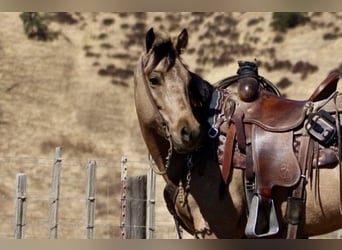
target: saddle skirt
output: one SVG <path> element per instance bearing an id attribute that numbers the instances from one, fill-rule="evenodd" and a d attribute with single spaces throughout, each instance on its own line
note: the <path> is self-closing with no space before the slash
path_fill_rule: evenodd
<path id="1" fill-rule="evenodd" d="M 280 101 L 271 94 L 265 92 L 252 104 L 241 101 L 234 93 L 226 89 L 220 89 L 214 93 L 210 107 L 211 114 L 209 121 L 212 128 L 217 133 L 210 133 L 218 138 L 217 153 L 223 180 L 227 181 L 231 166 L 241 168 L 246 168 L 246 156 L 243 151 L 239 150 L 239 145 L 235 141 L 235 136 L 242 133 L 245 138 L 245 143 L 249 144 L 253 142 L 253 162 L 255 166 L 254 171 L 265 173 L 262 186 L 266 186 L 271 188 L 275 185 L 292 186 L 298 181 L 300 174 L 298 162 L 293 150 L 293 144 L 292 133 L 288 131 L 302 122 L 306 112 L 298 107 L 304 107 L 303 103 L 287 102 L 282 109 L 283 114 L 281 119 L 276 119 L 273 111 L 281 108 Z M 234 116 L 237 110 L 242 111 L 243 115 L 241 123 L 250 124 L 256 124 L 250 132 L 245 131 L 247 128 L 241 128 L 237 125 L 239 123 Z M 292 121 L 285 124 L 280 121 L 285 119 L 285 112 L 288 116 L 290 110 L 294 112 L 295 117 Z M 230 126 L 236 126 L 236 132 L 230 135 L 228 131 Z M 229 149 L 231 157 L 229 161 L 225 160 Z M 228 133 L 230 138 L 226 137 Z"/>
<path id="2" fill-rule="evenodd" d="M 309 113 L 324 106 L 327 111 L 331 113 L 336 110 L 332 101 L 328 101 L 316 103 L 309 101 L 300 101 L 292 100 L 277 96 L 266 91 L 261 90 L 258 98 L 254 101 L 249 103 L 240 100 L 237 94 L 228 89 L 218 89 L 213 92 L 210 107 L 210 115 L 208 121 L 211 127 L 208 133 L 210 137 L 217 140 L 217 155 L 222 175 L 223 180 L 227 182 L 231 167 L 236 168 L 246 169 L 247 158 L 245 145 L 240 146 L 238 137 L 242 137 L 246 145 L 251 145 L 253 149 L 250 157 L 253 164 L 253 171 L 258 175 L 261 182 L 260 186 L 271 188 L 276 185 L 287 187 L 295 185 L 298 181 L 301 174 L 298 159 L 298 149 L 303 126 Z M 329 167 L 338 163 L 336 147 L 331 149 L 325 148 L 318 144 L 313 163 L 313 167 Z M 231 126 L 235 126 L 236 133 L 228 135 L 228 131 Z M 342 106 L 342 97 L 340 94 L 337 99 L 337 106 Z M 229 162 L 224 160 L 227 156 L 227 149 L 231 154 Z"/>

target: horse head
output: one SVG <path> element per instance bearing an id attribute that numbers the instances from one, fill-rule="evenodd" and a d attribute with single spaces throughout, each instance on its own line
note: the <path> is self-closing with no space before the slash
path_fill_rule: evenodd
<path id="1" fill-rule="evenodd" d="M 191 151 L 198 146 L 201 136 L 200 119 L 205 116 L 199 115 L 195 116 L 193 110 L 201 106 L 201 99 L 202 93 L 198 93 L 202 88 L 197 86 L 198 79 L 187 68 L 182 62 L 180 57 L 188 42 L 188 34 L 185 28 L 173 42 L 170 38 L 164 38 L 156 34 L 152 28 L 147 32 L 145 41 L 146 49 L 145 53 L 141 56 L 138 68 L 135 73 L 135 78 L 136 100 L 139 93 L 139 88 L 147 97 L 147 104 L 145 101 L 145 106 L 140 104 L 138 112 L 138 117 L 140 114 L 140 120 L 145 119 L 149 119 L 154 122 L 154 126 L 159 135 L 170 138 L 173 147 L 177 152 L 182 153 Z M 196 92 L 192 90 L 197 90 L 198 94 L 194 94 L 190 95 L 189 92 Z M 141 90 L 142 85 L 145 87 Z"/>

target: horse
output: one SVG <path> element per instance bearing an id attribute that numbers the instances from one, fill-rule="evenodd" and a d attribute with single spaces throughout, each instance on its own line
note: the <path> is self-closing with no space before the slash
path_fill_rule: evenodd
<path id="1" fill-rule="evenodd" d="M 244 152 L 238 154 L 235 146 L 230 146 L 233 150 L 230 157 L 232 167 L 222 174 L 222 161 L 218 155 L 219 139 L 214 136 L 208 136 L 208 132 L 214 127 L 208 121 L 208 117 L 212 117 L 212 95 L 217 92 L 218 88 L 189 70 L 187 66 L 182 62 L 181 55 L 188 45 L 188 35 L 187 30 L 183 29 L 176 39 L 160 36 L 152 28 L 146 33 L 145 42 L 145 50 L 139 58 L 134 74 L 134 94 L 137 117 L 142 135 L 150 155 L 156 167 L 155 172 L 163 176 L 166 184 L 164 194 L 166 205 L 171 214 L 182 227 L 196 238 L 208 239 L 215 238 L 246 238 L 246 225 L 251 221 L 251 205 L 246 196 L 246 163 L 248 159 Z M 334 166 L 328 168 L 310 169 L 310 174 L 318 177 L 310 179 L 310 187 L 305 189 L 305 212 L 301 220 L 300 237 L 305 238 L 330 232 L 342 228 L 342 218 L 339 208 L 340 198 L 335 194 L 339 187 L 339 168 Z M 286 238 L 288 223 L 286 216 L 286 205 L 290 193 L 294 188 L 275 185 L 272 189 L 273 205 L 275 216 L 278 223 L 274 234 L 265 234 L 257 228 L 257 233 L 251 236 L 265 236 L 265 238 Z M 227 142 L 232 141 L 236 142 L 235 133 L 233 138 L 228 138 L 229 130 L 226 121 L 220 123 L 227 131 Z M 226 116 L 233 115 L 234 110 L 231 105 L 225 105 L 227 110 L 232 111 Z M 266 225 L 260 223 L 262 230 L 274 222 L 267 221 Z M 253 90 L 252 85 L 246 84 L 244 90 Z M 246 99 L 255 97 L 252 95 L 247 95 Z M 306 181 L 301 173 L 300 179 Z M 319 187 L 313 190 L 312 185 Z"/>

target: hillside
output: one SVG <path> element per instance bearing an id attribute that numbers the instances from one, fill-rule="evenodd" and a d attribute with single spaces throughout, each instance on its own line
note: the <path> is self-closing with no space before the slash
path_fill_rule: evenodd
<path id="1" fill-rule="evenodd" d="M 272 13 L 263 12 L 237 13 L 162 13 L 158 12 L 144 13 L 50 13 L 49 29 L 59 35 L 50 41 L 41 41 L 28 39 L 24 32 L 22 23 L 19 17 L 20 13 L 10 12 L 1 12 L 0 43 L 0 158 L 1 176 L 6 181 L 0 182 L 0 191 L 4 199 L 13 195 L 11 188 L 15 174 L 19 171 L 31 171 L 36 181 L 40 182 L 39 174 L 43 168 L 52 162 L 55 146 L 63 146 L 63 159 L 83 163 L 88 159 L 112 162 L 117 169 L 109 178 L 107 171 L 99 172 L 98 178 L 105 182 L 107 186 L 98 185 L 99 197 L 111 195 L 119 196 L 120 161 L 122 154 L 138 162 L 146 160 L 147 152 L 138 127 L 133 97 L 133 70 L 144 45 L 144 35 L 149 27 L 165 31 L 176 37 L 183 27 L 188 29 L 190 39 L 188 48 L 183 57 L 188 67 L 213 83 L 225 77 L 236 74 L 238 60 L 257 60 L 259 64 L 259 73 L 276 84 L 289 98 L 304 99 L 309 96 L 319 82 L 333 69 L 342 67 L 341 53 L 342 49 L 342 13 L 309 13 L 310 22 L 283 33 L 273 31 L 270 25 Z M 35 163 L 21 163 L 16 162 L 15 158 L 46 159 L 39 170 L 32 168 Z M 66 182 L 71 183 L 81 178 L 76 169 L 65 167 Z M 113 200 L 98 204 L 100 220 L 109 219 L 100 215 L 105 211 L 113 211 Z M 97 237 L 118 237 L 118 232 L 112 233 L 110 229 L 99 233 Z M 1 205 L 7 210 L 6 215 L 12 214 L 13 201 Z M 83 192 L 84 187 L 72 184 L 73 192 Z M 109 218 L 117 221 L 118 210 Z M 45 175 L 50 176 L 50 169 L 45 169 Z M 63 192 L 71 192 L 66 186 Z M 158 206 L 165 206 L 161 200 Z M 72 238 L 80 235 L 68 235 Z M 38 212 L 33 216 L 40 217 Z M 50 180 L 43 181 L 48 184 Z"/>
<path id="2" fill-rule="evenodd" d="M 184 55 L 184 61 L 195 71 L 211 82 L 215 82 L 236 72 L 238 60 L 258 60 L 260 73 L 277 84 L 286 77 L 289 81 L 281 91 L 294 98 L 305 98 L 326 75 L 329 71 L 340 66 L 341 62 L 338 55 L 341 37 L 340 25 L 342 21 L 341 13 L 312 14 L 311 23 L 289 31 L 285 34 L 274 33 L 270 27 L 271 13 L 235 13 L 229 14 L 207 13 L 153 13 L 80 13 L 53 19 L 49 29 L 62 33 L 56 40 L 44 42 L 26 39 L 18 13 L 2 13 L 1 44 L 1 135 L 6 143 L 0 144 L 0 149 L 3 155 L 39 155 L 48 153 L 56 145 L 65 144 L 67 154 L 81 156 L 89 155 L 98 157 L 119 156 L 123 154 L 140 154 L 144 151 L 137 128 L 133 101 L 132 74 L 135 63 L 143 48 L 144 32 L 150 27 L 168 32 L 175 36 L 184 26 L 188 29 L 190 38 L 188 51 Z M 275 42 L 276 38 L 282 42 Z M 137 137 L 140 141 L 135 143 Z"/>

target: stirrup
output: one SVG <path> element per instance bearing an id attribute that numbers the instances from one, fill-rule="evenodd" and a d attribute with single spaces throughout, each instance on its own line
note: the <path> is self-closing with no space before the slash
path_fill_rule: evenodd
<path id="1" fill-rule="evenodd" d="M 271 205 L 269 220 L 269 228 L 268 232 L 261 234 L 257 234 L 256 231 L 255 231 L 258 219 L 257 217 L 259 209 L 260 199 L 259 195 L 254 195 L 254 196 L 251 203 L 250 210 L 247 223 L 245 230 L 245 233 L 248 238 L 259 238 L 274 235 L 278 233 L 279 231 L 279 226 L 273 199 L 270 200 L 270 207 Z"/>

